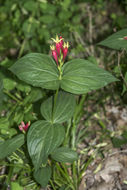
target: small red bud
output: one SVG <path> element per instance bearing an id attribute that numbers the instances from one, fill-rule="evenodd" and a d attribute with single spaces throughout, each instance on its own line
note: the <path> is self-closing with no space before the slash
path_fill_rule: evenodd
<path id="1" fill-rule="evenodd" d="M 63 59 L 64 61 L 66 57 L 68 52 L 68 48 L 66 46 L 63 50 Z"/>
<path id="2" fill-rule="evenodd" d="M 30 125 L 29 121 L 24 127 L 24 131 L 27 131 L 29 126 L 30 126 Z"/>
<path id="3" fill-rule="evenodd" d="M 66 57 L 68 52 L 69 43 L 67 42 L 68 43 L 64 43 L 63 48 L 63 59 L 64 61 Z"/>
<path id="4" fill-rule="evenodd" d="M 52 50 L 52 55 L 57 64 L 58 64 L 58 59 L 56 50 Z"/>
<path id="5" fill-rule="evenodd" d="M 51 52 L 52 50 L 52 55 L 58 66 L 58 60 L 57 51 L 55 50 L 55 46 L 53 45 L 54 46 L 50 46 Z"/>
<path id="6" fill-rule="evenodd" d="M 127 36 L 125 36 L 124 39 L 127 40 Z"/>
<path id="7" fill-rule="evenodd" d="M 25 122 L 24 124 L 23 120 L 19 126 L 19 130 L 21 131 L 25 131 L 26 132 L 27 131 L 29 126 L 30 126 L 30 122 L 28 122 L 25 126 Z"/>

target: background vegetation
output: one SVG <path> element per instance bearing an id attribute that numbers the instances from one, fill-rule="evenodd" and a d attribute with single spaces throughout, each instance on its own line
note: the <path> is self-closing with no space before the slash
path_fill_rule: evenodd
<path id="1" fill-rule="evenodd" d="M 109 71 L 117 77 L 120 81 L 116 83 L 109 85 L 103 89 L 92 92 L 83 98 L 80 106 L 83 107 L 83 111 L 77 113 L 77 119 L 76 123 L 77 127 L 73 134 L 68 135 L 66 144 L 70 143 L 72 135 L 74 144 L 70 145 L 77 150 L 80 158 L 77 164 L 78 172 L 71 179 L 71 170 L 62 165 L 62 172 L 58 164 L 48 187 L 48 189 L 72 189 L 68 186 L 73 182 L 77 184 L 80 190 L 90 188 L 94 183 L 90 187 L 88 177 L 84 178 L 84 174 L 89 170 L 96 173 L 104 164 L 100 162 L 105 159 L 115 147 L 119 151 L 124 150 L 127 142 L 127 113 L 126 109 L 127 103 L 127 93 L 126 89 L 127 79 L 127 67 L 126 60 L 127 56 L 126 52 L 119 53 L 113 50 L 101 48 L 98 43 L 103 40 L 111 34 L 127 27 L 127 21 L 126 17 L 127 11 L 127 0 L 110 0 L 106 1 L 100 0 L 56 0 L 52 1 L 48 0 L 0 0 L 0 142 L 20 133 L 18 127 L 22 120 L 25 122 L 31 121 L 32 122 L 40 118 L 40 102 L 50 95 L 49 90 L 45 91 L 41 89 L 32 87 L 16 78 L 8 69 L 20 57 L 30 52 L 36 52 L 45 53 L 51 55 L 50 48 L 51 42 L 51 38 L 56 36 L 56 34 L 62 35 L 70 44 L 68 56 L 68 60 L 75 58 L 85 58 Z M 28 164 L 29 156 L 24 155 L 25 147 L 21 148 L 23 149 L 18 150 L 10 156 L 0 162 L 0 176 L 1 189 L 10 189 L 14 190 L 27 189 L 40 189 L 40 187 L 35 181 L 32 176 L 32 167 Z M 127 179 L 122 178 L 119 185 L 123 186 L 127 183 Z"/>

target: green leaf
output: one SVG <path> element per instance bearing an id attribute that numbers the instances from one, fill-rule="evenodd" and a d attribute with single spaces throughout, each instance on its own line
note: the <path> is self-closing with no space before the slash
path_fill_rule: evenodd
<path id="1" fill-rule="evenodd" d="M 126 49 L 127 51 L 127 40 L 124 39 L 125 36 L 127 36 L 127 29 L 123 29 L 113 34 L 107 38 L 103 41 L 102 41 L 99 43 L 97 44 L 100 45 L 105 46 L 112 49 L 119 50 Z"/>
<path id="2" fill-rule="evenodd" d="M 3 82 L 0 78 L 0 106 L 2 104 L 3 98 L 4 97 L 3 90 Z"/>
<path id="3" fill-rule="evenodd" d="M 51 168 L 49 166 L 41 168 L 34 172 L 34 177 L 37 182 L 44 188 L 46 187 L 50 179 L 51 175 Z"/>
<path id="4" fill-rule="evenodd" d="M 54 123 L 61 123 L 66 121 L 72 117 L 73 115 L 76 103 L 74 95 L 64 92 L 60 92 L 59 91 L 58 96 L 56 100 L 55 106 L 53 106 L 54 102 L 54 96 L 53 96 L 49 98 L 44 102 L 42 103 L 41 108 L 41 113 L 46 120 L 51 122 Z"/>
<path id="5" fill-rule="evenodd" d="M 9 90 L 13 90 L 16 86 L 17 83 L 13 80 L 9 78 L 5 78 L 4 80 L 3 78 L 3 85 L 5 89 Z"/>
<path id="6" fill-rule="evenodd" d="M 64 163 L 68 162 L 71 163 L 77 160 L 78 158 L 78 157 L 77 153 L 69 148 L 65 147 L 59 147 L 61 148 L 57 148 L 51 155 L 51 157 L 55 160 L 59 162 L 64 162 Z"/>
<path id="7" fill-rule="evenodd" d="M 16 87 L 17 89 L 23 92 L 28 93 L 31 91 L 31 86 L 30 86 L 24 82 L 19 80 L 18 83 L 18 85 Z"/>
<path id="8" fill-rule="evenodd" d="M 123 85 L 122 96 L 127 90 L 127 86 L 126 88 L 125 81 L 126 83 L 127 85 L 127 73 L 126 71 L 124 78 L 125 83 L 124 81 Z"/>
<path id="9" fill-rule="evenodd" d="M 123 131 L 122 135 L 119 137 L 114 137 L 112 138 L 112 142 L 115 148 L 116 146 L 118 148 L 125 144 L 127 144 L 127 131 L 125 131 L 127 130 Z"/>
<path id="10" fill-rule="evenodd" d="M 19 79 L 24 81 L 31 85 L 48 89 L 52 89 L 53 90 L 58 89 L 59 85 L 59 72 L 55 63 L 52 58 L 51 58 L 47 55 L 42 54 L 38 53 L 30 53 L 18 60 L 10 69 Z"/>
<path id="11" fill-rule="evenodd" d="M 38 170 L 41 164 L 46 162 L 47 160 L 48 155 L 52 152 L 63 142 L 65 134 L 64 128 L 62 126 L 58 125 L 54 125 L 54 127 L 51 123 L 41 120 L 43 121 L 38 121 L 32 124 L 28 132 L 27 139 L 28 150 L 31 158 L 36 170 Z"/>
<path id="12" fill-rule="evenodd" d="M 116 148 L 120 148 L 122 145 L 127 144 L 127 139 L 123 138 L 121 138 L 113 137 L 112 140 L 113 146 Z"/>
<path id="13" fill-rule="evenodd" d="M 0 118 L 0 129 L 7 129 L 9 127 L 9 123 L 8 118 L 4 117 L 2 118 Z"/>
<path id="14" fill-rule="evenodd" d="M 2 159 L 6 157 L 12 153 L 12 152 L 16 151 L 16 149 L 21 147 L 24 143 L 24 136 L 25 135 L 22 134 L 18 135 L 8 140 L 7 140 L 0 144 L 0 159 Z"/>
<path id="15" fill-rule="evenodd" d="M 42 90 L 43 89 L 36 88 L 32 88 L 31 92 L 29 94 L 28 92 L 25 98 L 24 97 L 23 103 L 24 105 L 28 103 L 36 102 L 37 101 L 43 97 Z"/>
<path id="16" fill-rule="evenodd" d="M 118 80 L 114 77 L 108 72 L 101 68 L 100 68 L 94 64 L 93 64 L 86 60 L 80 59 L 76 59 L 66 63 L 63 68 L 63 74 L 61 84 L 61 88 L 65 90 L 66 91 L 77 94 L 82 94 L 92 91 L 90 90 L 95 90 L 101 88 L 114 81 L 116 81 Z"/>
<path id="17" fill-rule="evenodd" d="M 11 190 L 23 190 L 24 188 L 19 185 L 19 184 L 15 182 L 11 182 Z"/>

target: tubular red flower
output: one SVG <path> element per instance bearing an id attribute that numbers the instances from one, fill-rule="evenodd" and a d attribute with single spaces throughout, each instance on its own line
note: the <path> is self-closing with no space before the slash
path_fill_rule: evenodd
<path id="1" fill-rule="evenodd" d="M 56 49 L 55 51 L 55 46 L 53 45 L 54 46 L 50 46 L 51 52 L 52 50 L 52 55 L 58 66 L 58 57 Z"/>
<path id="2" fill-rule="evenodd" d="M 61 44 L 59 41 L 57 44 L 56 42 L 56 48 L 58 56 L 58 58 L 60 54 Z"/>
<path id="3" fill-rule="evenodd" d="M 64 61 L 66 57 L 68 52 L 68 48 L 66 46 L 63 50 L 63 59 Z"/>
<path id="4" fill-rule="evenodd" d="M 68 43 L 64 43 L 63 50 L 63 59 L 64 61 L 66 57 L 68 52 L 69 43 L 67 42 Z"/>
<path id="5" fill-rule="evenodd" d="M 29 121 L 24 127 L 24 129 L 23 127 L 24 131 L 27 131 L 29 126 L 30 126 L 30 125 Z"/>
<path id="6" fill-rule="evenodd" d="M 58 57 L 60 56 L 60 50 L 64 49 L 63 48 L 63 40 L 62 36 L 58 37 L 58 35 L 56 35 L 56 39 L 52 38 L 52 39 L 55 43 L 55 45 Z"/>
<path id="7" fill-rule="evenodd" d="M 50 46 L 52 51 L 52 55 L 54 58 L 58 66 L 59 66 L 58 62 L 59 62 L 61 66 L 62 66 L 67 55 L 68 51 L 69 43 L 67 42 L 68 43 L 64 43 L 62 36 L 58 37 L 58 35 L 56 35 L 56 39 L 52 38 L 53 42 L 55 42 L 55 46 L 53 45 L 54 46 Z"/>
<path id="8" fill-rule="evenodd" d="M 23 120 L 19 126 L 19 130 L 21 131 L 25 131 L 26 132 L 27 131 L 29 126 L 30 126 L 30 122 L 28 122 L 25 126 L 25 122 L 24 124 Z"/>

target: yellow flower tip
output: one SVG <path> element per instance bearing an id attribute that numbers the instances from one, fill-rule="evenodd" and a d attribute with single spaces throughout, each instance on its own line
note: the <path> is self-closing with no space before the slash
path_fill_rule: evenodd
<path id="1" fill-rule="evenodd" d="M 67 42 L 67 48 L 69 48 L 69 42 Z"/>
<path id="2" fill-rule="evenodd" d="M 56 37 L 56 41 L 59 41 L 59 38 L 57 34 Z"/>
<path id="3" fill-rule="evenodd" d="M 69 48 L 69 42 L 65 43 L 65 41 L 63 47 L 66 48 L 66 47 Z"/>
<path id="4" fill-rule="evenodd" d="M 55 46 L 54 45 L 50 45 L 50 49 L 53 50 L 55 50 Z"/>
<path id="5" fill-rule="evenodd" d="M 56 43 L 58 43 L 63 39 L 59 39 L 58 35 L 56 35 L 56 39 L 52 38 L 50 39 L 52 40 Z"/>

